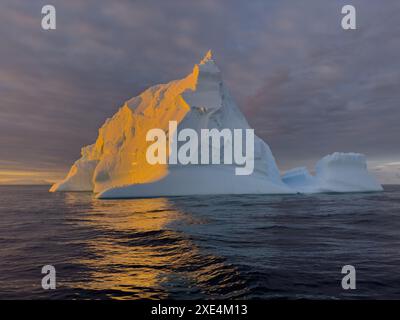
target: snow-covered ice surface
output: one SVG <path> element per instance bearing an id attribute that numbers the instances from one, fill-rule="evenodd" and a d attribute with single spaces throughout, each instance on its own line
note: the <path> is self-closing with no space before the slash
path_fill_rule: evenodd
<path id="1" fill-rule="evenodd" d="M 282 178 L 286 184 L 298 192 L 305 193 L 330 192 L 357 192 L 382 191 L 383 189 L 373 176 L 369 174 L 367 167 L 366 158 L 364 155 L 356 153 L 340 153 L 336 152 L 319 160 L 316 166 L 316 172 L 315 177 L 311 175 L 306 168 L 295 168 L 285 173 Z"/>
<path id="2" fill-rule="evenodd" d="M 151 142 L 146 142 L 146 134 L 150 129 L 159 128 L 168 133 L 169 121 L 177 121 L 179 130 L 190 127 L 200 133 L 200 129 L 250 129 L 249 125 L 223 83 L 221 74 L 209 51 L 202 61 L 193 67 L 193 72 L 183 79 L 151 87 L 138 96 L 127 101 L 112 118 L 107 120 L 100 129 L 98 137 L 94 144 L 82 148 L 81 157 L 71 168 L 66 178 L 52 186 L 50 191 L 91 191 L 98 194 L 98 198 L 123 198 L 210 194 L 287 194 L 299 192 L 352 191 L 372 191 L 382 189 L 369 175 L 366 169 L 365 158 L 352 155 L 328 156 L 321 160 L 317 167 L 317 174 L 314 178 L 304 168 L 290 171 L 282 178 L 269 146 L 255 135 L 254 172 L 250 175 L 235 175 L 235 165 L 187 165 L 149 164 L 146 158 L 146 151 Z"/>

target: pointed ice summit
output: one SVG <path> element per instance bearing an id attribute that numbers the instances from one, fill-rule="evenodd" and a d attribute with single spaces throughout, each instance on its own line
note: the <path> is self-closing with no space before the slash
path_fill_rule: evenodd
<path id="1" fill-rule="evenodd" d="M 99 130 L 98 138 L 94 144 L 82 148 L 81 158 L 74 163 L 65 179 L 53 185 L 49 191 L 93 191 L 100 198 L 122 198 L 217 194 L 286 194 L 300 192 L 353 191 L 368 191 L 381 190 L 381 186 L 368 174 L 364 157 L 349 159 L 345 154 L 332 161 L 323 161 L 320 172 L 329 177 L 325 179 L 313 177 L 303 170 L 298 170 L 288 174 L 282 180 L 274 158 L 268 145 L 258 137 L 254 137 L 254 169 L 251 175 L 235 175 L 236 164 L 185 164 L 150 164 L 146 158 L 146 151 L 150 143 L 146 139 L 147 132 L 154 128 L 159 128 L 165 132 L 169 131 L 169 121 L 177 121 L 177 130 L 189 128 L 198 132 L 202 129 L 250 129 L 249 125 L 229 93 L 223 82 L 221 73 L 209 51 L 201 61 L 194 66 L 192 73 L 182 79 L 151 87 L 139 95 L 127 101 L 112 118 L 108 119 Z M 340 173 L 340 180 L 335 180 L 335 172 L 342 172 L 342 167 L 351 173 L 353 168 L 358 175 L 354 176 Z M 335 188 L 329 189 L 331 181 L 335 182 Z M 322 180 L 326 182 L 322 188 L 318 187 Z M 368 180 L 368 185 L 359 185 Z M 173 142 L 167 140 L 168 146 Z"/>

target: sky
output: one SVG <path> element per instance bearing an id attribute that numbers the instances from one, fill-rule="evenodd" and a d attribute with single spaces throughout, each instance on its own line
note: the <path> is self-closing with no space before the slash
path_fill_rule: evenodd
<path id="1" fill-rule="evenodd" d="M 0 16 L 0 183 L 43 183 L 62 178 L 73 162 L 79 158 L 81 147 L 94 142 L 100 126 L 128 99 L 139 94 L 149 86 L 182 78 L 187 75 L 209 49 L 213 50 L 215 60 L 223 74 L 224 81 L 257 134 L 270 145 L 279 167 L 283 171 L 298 166 L 306 166 L 312 169 L 318 159 L 334 151 L 359 152 L 367 155 L 370 170 L 384 183 L 400 183 L 400 36 L 400 4 L 399 0 L 376 1 L 288 0 L 274 1 L 201 0 L 115 1 L 98 0 L 76 1 L 1 0 Z M 57 30 L 44 31 L 41 27 L 41 7 L 50 3 L 56 7 Z M 341 29 L 341 7 L 350 3 L 356 8 L 357 30 Z"/>

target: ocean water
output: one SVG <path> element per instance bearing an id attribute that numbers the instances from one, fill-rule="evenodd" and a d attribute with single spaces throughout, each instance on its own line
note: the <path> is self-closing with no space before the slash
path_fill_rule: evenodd
<path id="1" fill-rule="evenodd" d="M 0 299 L 136 299 L 141 298 L 162 299 L 166 298 L 175 299 L 217 298 L 228 299 L 385 299 L 400 299 L 400 186 L 385 186 L 384 193 L 299 195 L 279 196 L 257 195 L 165 198 L 121 200 L 96 200 L 91 193 L 47 193 L 47 186 L 0 186 Z M 55 290 L 43 290 L 41 286 L 41 267 L 50 264 L 56 268 L 57 286 Z M 349 264 L 356 268 L 356 290 L 343 290 L 341 286 L 341 267 Z"/>

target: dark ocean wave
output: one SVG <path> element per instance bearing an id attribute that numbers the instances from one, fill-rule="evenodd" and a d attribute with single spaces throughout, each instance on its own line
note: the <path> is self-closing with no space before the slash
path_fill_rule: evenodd
<path id="1" fill-rule="evenodd" d="M 0 186 L 0 298 L 44 299 L 137 299 L 141 298 L 160 299 L 168 298 L 177 299 L 216 298 L 229 299 L 311 299 L 400 298 L 400 186 L 386 186 L 384 193 L 275 196 L 259 195 L 192 197 L 99 201 L 89 193 L 48 193 L 46 187 Z M 57 273 L 57 289 L 48 291 L 41 289 L 41 267 L 48 264 L 54 265 Z M 357 290 L 343 290 L 341 286 L 341 267 L 349 264 L 355 266 L 357 273 Z"/>

